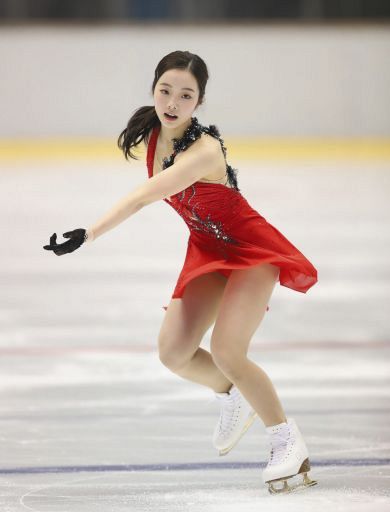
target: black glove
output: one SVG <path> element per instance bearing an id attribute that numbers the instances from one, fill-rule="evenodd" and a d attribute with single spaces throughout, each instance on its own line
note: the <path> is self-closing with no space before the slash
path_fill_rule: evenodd
<path id="1" fill-rule="evenodd" d="M 79 228 L 72 231 L 67 232 L 63 234 L 63 238 L 69 238 L 69 240 L 61 244 L 57 244 L 56 240 L 57 236 L 55 232 L 50 238 L 50 244 L 42 247 L 47 250 L 52 250 L 57 256 L 72 252 L 81 246 L 85 242 L 86 238 L 86 229 Z"/>

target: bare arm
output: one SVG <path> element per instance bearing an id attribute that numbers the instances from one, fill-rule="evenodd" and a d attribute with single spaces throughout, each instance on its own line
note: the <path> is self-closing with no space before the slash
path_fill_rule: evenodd
<path id="1" fill-rule="evenodd" d="M 106 232 L 112 229 L 142 208 L 137 199 L 137 197 L 133 192 L 122 198 L 118 203 L 117 203 L 104 215 L 97 222 L 87 229 L 87 243 L 91 242 Z"/>
<path id="2" fill-rule="evenodd" d="M 171 196 L 181 191 L 208 174 L 215 168 L 216 160 L 218 156 L 217 149 L 203 143 L 198 145 L 192 145 L 182 155 L 181 159 L 168 168 L 149 179 L 144 183 L 139 186 L 121 200 L 99 220 L 87 230 L 88 236 L 87 243 L 92 241 L 107 231 L 113 228 L 147 205 L 157 201 Z"/>

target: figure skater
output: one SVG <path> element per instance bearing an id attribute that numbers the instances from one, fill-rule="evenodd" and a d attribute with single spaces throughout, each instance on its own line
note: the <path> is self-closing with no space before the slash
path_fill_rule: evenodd
<path id="1" fill-rule="evenodd" d="M 152 89 L 154 105 L 137 108 L 118 138 L 118 145 L 126 158 L 138 159 L 130 151 L 143 141 L 147 148 L 148 179 L 125 196 L 91 227 L 74 229 L 62 235 L 69 240 L 58 244 L 54 232 L 45 248 L 60 256 L 72 252 L 86 242 L 90 243 L 149 204 L 163 200 L 181 216 L 189 229 L 188 245 L 185 260 L 164 317 L 158 339 L 159 356 L 162 363 L 180 377 L 211 388 L 220 406 L 220 418 L 213 435 L 213 444 L 220 455 L 225 455 L 233 448 L 258 415 L 270 439 L 270 457 L 262 476 L 271 493 L 287 492 L 317 484 L 306 475 L 310 469 L 308 450 L 294 418 L 287 418 L 272 382 L 266 373 L 247 356 L 251 338 L 263 319 L 276 283 L 305 294 L 317 281 L 317 271 L 301 252 L 247 202 L 238 188 L 237 171 L 226 162 L 226 149 L 217 126 L 200 124 L 193 113 L 204 101 L 208 72 L 206 64 L 199 56 L 188 51 L 174 51 L 162 58 L 155 71 Z M 204 334 L 213 325 L 209 352 L 200 346 Z M 298 484 L 290 486 L 287 480 L 297 475 L 304 477 Z"/>

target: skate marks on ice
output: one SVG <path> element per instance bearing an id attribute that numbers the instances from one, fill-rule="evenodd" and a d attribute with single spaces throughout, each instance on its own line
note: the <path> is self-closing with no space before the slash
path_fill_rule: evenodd
<path id="1" fill-rule="evenodd" d="M 97 510 L 194 512 L 229 510 L 242 512 L 257 511 L 266 503 L 269 511 L 285 510 L 284 496 L 270 496 L 261 478 L 261 469 L 265 464 L 268 448 L 261 423 L 257 421 L 222 463 L 211 445 L 212 430 L 218 418 L 218 410 L 208 401 L 209 391 L 178 379 L 160 364 L 156 353 L 111 352 L 108 348 L 99 353 L 77 350 L 33 357 L 19 353 L 3 356 L 0 362 L 2 460 L 0 464 L 0 512 L 93 512 Z M 389 416 L 386 393 L 390 386 L 378 363 L 390 360 L 388 350 L 337 351 L 338 364 L 359 376 L 364 399 L 356 393 L 350 376 L 333 365 L 333 383 L 323 379 L 334 358 L 334 351 L 285 350 L 283 356 L 289 360 L 289 376 L 279 351 L 256 354 L 254 360 L 272 374 L 290 415 L 299 418 L 309 449 L 312 469 L 310 475 L 319 485 L 291 495 L 291 502 L 300 511 L 328 512 L 332 509 L 353 512 L 374 509 L 367 506 L 369 502 L 380 512 L 390 508 L 388 485 L 390 474 L 390 442 L 387 428 Z M 318 371 L 307 377 L 308 364 Z M 309 388 L 302 380 L 302 374 L 312 382 Z M 324 386 L 334 391 L 325 395 Z M 383 374 L 378 380 L 378 367 Z M 380 385 L 384 392 L 376 393 Z"/>
<path id="2" fill-rule="evenodd" d="M 247 512 L 258 511 L 260 506 L 267 506 L 267 510 L 277 512 L 285 510 L 287 496 L 270 496 L 261 480 L 259 464 L 234 462 L 230 463 L 167 464 L 137 465 L 110 466 L 33 468 L 15 468 L 14 478 L 5 480 L 5 472 L 10 478 L 12 470 L 3 470 L 0 481 L 2 500 L 2 512 L 18 512 L 26 509 L 35 512 L 91 512 L 97 510 L 114 510 L 118 512 L 133 510 L 140 512 L 153 510 L 217 512 L 221 510 Z M 386 484 L 390 476 L 390 460 L 371 459 L 344 461 L 319 461 L 312 463 L 313 476 L 320 482 L 321 486 L 289 494 L 289 512 L 311 512 L 314 505 L 317 511 L 328 512 L 330 506 L 345 511 L 366 511 L 374 509 L 379 512 L 390 510 L 390 492 Z M 88 475 L 88 471 L 100 472 L 94 475 Z"/>
<path id="3" fill-rule="evenodd" d="M 329 467 L 316 469 L 315 473 L 321 483 L 322 487 L 317 486 L 300 493 L 273 496 L 261 485 L 259 475 L 251 469 L 224 471 L 211 470 L 204 473 L 200 471 L 166 471 L 131 473 L 117 472 L 101 474 L 93 476 L 69 475 L 64 479 L 62 474 L 51 475 L 43 482 L 35 479 L 36 475 L 26 480 L 21 479 L 17 485 L 7 491 L 7 504 L 2 507 L 2 512 L 20 512 L 28 510 L 34 512 L 93 512 L 101 510 L 148 512 L 152 510 L 176 512 L 238 512 L 257 512 L 265 507 L 272 512 L 285 512 L 287 504 L 289 512 L 312 512 L 314 508 L 323 512 L 333 510 L 364 512 L 371 510 L 382 512 L 389 512 L 390 498 L 388 491 L 377 491 L 373 468 L 341 468 Z M 382 467 L 381 473 L 389 478 L 390 474 L 389 467 Z M 21 485 L 28 489 L 21 496 L 16 494 Z M 359 479 L 364 479 L 366 491 L 359 487 Z M 373 490 L 366 490 L 373 483 Z M 11 502 L 11 493 L 15 499 Z"/>

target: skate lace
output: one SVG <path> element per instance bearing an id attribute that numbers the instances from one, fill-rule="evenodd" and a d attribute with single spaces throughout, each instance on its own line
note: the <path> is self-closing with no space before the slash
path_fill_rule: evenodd
<path id="1" fill-rule="evenodd" d="M 221 409 L 219 424 L 219 431 L 221 435 L 226 435 L 233 430 L 236 422 L 238 418 L 239 410 L 240 406 L 237 407 L 234 398 L 230 395 L 224 398 L 218 397 L 218 400 L 222 400 Z"/>
<path id="2" fill-rule="evenodd" d="M 282 432 L 278 433 L 277 432 L 272 434 L 271 445 L 271 450 L 270 459 L 268 465 L 275 465 L 280 463 L 284 458 L 286 454 L 286 451 L 290 441 L 290 434 L 289 432 L 286 439 L 286 433 Z"/>

